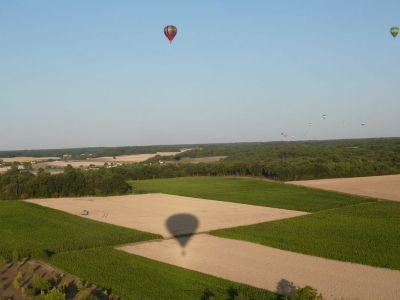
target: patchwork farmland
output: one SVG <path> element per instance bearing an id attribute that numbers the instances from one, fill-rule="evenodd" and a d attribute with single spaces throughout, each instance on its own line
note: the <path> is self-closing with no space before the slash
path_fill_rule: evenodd
<path id="1" fill-rule="evenodd" d="M 0 202 L 0 233 L 4 241 L 0 247 L 0 255 L 9 261 L 14 255 L 39 259 L 100 288 L 112 288 L 113 293 L 124 299 L 199 299 L 209 292 L 222 298 L 231 291 L 252 299 L 276 299 L 279 294 L 293 293 L 296 289 L 309 285 L 321 292 L 325 299 L 349 298 L 368 299 L 396 299 L 400 294 L 397 283 L 400 279 L 399 243 L 400 203 L 368 198 L 255 179 L 212 177 L 179 178 L 130 181 L 134 194 L 123 196 L 44 199 Z"/>

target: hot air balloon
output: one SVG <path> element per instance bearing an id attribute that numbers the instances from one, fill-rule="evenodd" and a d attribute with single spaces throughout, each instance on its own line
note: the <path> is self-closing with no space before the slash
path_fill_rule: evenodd
<path id="1" fill-rule="evenodd" d="M 177 28 L 175 26 L 171 25 L 168 25 L 164 27 L 164 33 L 167 38 L 170 42 L 171 44 L 173 40 L 177 33 Z"/>
<path id="2" fill-rule="evenodd" d="M 390 30 L 391 35 L 392 35 L 395 39 L 398 34 L 400 30 L 399 27 L 392 27 Z"/>

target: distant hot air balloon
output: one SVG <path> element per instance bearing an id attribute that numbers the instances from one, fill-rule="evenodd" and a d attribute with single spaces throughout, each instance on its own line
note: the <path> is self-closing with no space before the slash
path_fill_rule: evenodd
<path id="1" fill-rule="evenodd" d="M 391 35 L 392 35 L 395 39 L 398 34 L 400 30 L 399 27 L 392 27 L 390 30 Z"/>
<path id="2" fill-rule="evenodd" d="M 166 25 L 164 29 L 164 33 L 167 38 L 170 42 L 171 43 L 176 35 L 177 33 L 177 28 L 175 26 L 171 25 Z"/>

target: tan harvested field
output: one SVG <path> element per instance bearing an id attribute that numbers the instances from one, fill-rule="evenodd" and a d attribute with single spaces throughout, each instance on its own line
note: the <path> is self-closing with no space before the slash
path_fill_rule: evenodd
<path id="1" fill-rule="evenodd" d="M 218 229 L 240 226 L 305 215 L 303 212 L 264 207 L 202 199 L 156 193 L 152 194 L 118 196 L 106 197 L 65 198 L 47 199 L 35 199 L 27 201 L 48 207 L 61 210 L 76 215 L 81 215 L 84 210 L 90 211 L 87 218 L 153 233 L 160 234 L 165 237 L 196 232 L 205 232 Z M 197 219 L 198 227 L 194 229 L 184 219 L 174 227 L 173 234 L 166 228 L 166 222 L 169 217 L 181 213 L 191 214 Z"/>
<path id="2" fill-rule="evenodd" d="M 360 177 L 352 178 L 346 178 L 324 179 L 317 180 L 295 181 L 289 182 L 287 183 L 309 187 L 346 193 L 383 199 L 398 201 L 400 201 L 400 175 L 389 175 L 385 176 Z"/>
<path id="3" fill-rule="evenodd" d="M 125 163 L 136 163 L 145 161 L 149 159 L 158 155 L 161 156 L 173 156 L 183 152 L 191 150 L 192 149 L 183 149 L 179 152 L 158 152 L 150 154 L 142 154 L 128 155 L 116 156 L 116 158 L 111 157 L 101 157 L 90 159 L 90 161 L 104 162 Z"/>
<path id="4" fill-rule="evenodd" d="M 10 158 L 0 158 L 3 162 L 11 163 L 14 162 L 20 163 L 27 162 L 38 162 L 50 160 L 56 160 L 61 159 L 58 157 L 14 157 Z"/>
<path id="5" fill-rule="evenodd" d="M 0 174 L 4 173 L 11 169 L 11 167 L 0 167 Z"/>
<path id="6" fill-rule="evenodd" d="M 400 272 L 391 270 L 325 259 L 291 252 L 246 242 L 216 237 L 205 234 L 199 234 L 191 237 L 187 244 L 183 254 L 181 244 L 175 239 L 148 242 L 122 246 L 118 249 L 131 253 L 186 268 L 273 291 L 277 291 L 278 283 L 281 282 L 279 292 L 287 285 L 283 280 L 287 280 L 297 286 L 311 285 L 319 290 L 323 295 L 325 299 L 400 299 Z"/>

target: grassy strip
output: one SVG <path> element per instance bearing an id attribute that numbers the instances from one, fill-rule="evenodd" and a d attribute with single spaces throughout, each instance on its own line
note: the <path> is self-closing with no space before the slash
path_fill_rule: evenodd
<path id="1" fill-rule="evenodd" d="M 157 238 L 160 236 L 152 234 L 103 223 L 75 216 L 59 211 L 39 206 L 32 204 L 13 200 L 15 201 L 0 201 L 0 256 L 11 258 L 12 254 L 17 252 L 21 256 L 41 256 L 46 252 L 49 254 L 68 250 L 88 248 L 120 244 Z"/>
<path id="2" fill-rule="evenodd" d="M 128 182 L 133 186 L 134 193 L 152 193 L 156 192 L 209 199 L 271 207 L 278 208 L 312 212 L 366 202 L 375 200 L 360 197 L 290 185 L 285 184 L 254 179 L 231 178 L 217 177 L 182 177 L 184 178 L 161 179 L 132 181 Z"/>
<path id="3" fill-rule="evenodd" d="M 283 220 L 254 225 L 216 231 L 212 233 L 217 236 L 248 241 L 287 250 L 338 260 L 347 261 L 381 267 L 396 269 L 400 270 L 400 203 L 386 201 L 340 208 L 309 215 Z"/>
<path id="4" fill-rule="evenodd" d="M 253 299 L 261 300 L 268 299 L 276 299 L 276 295 L 270 292 L 232 282 L 211 276 L 130 254 L 109 247 L 103 248 L 89 249 L 78 251 L 65 252 L 54 255 L 49 262 L 68 272 L 76 275 L 83 279 L 104 287 L 112 287 L 112 292 L 127 300 L 134 300 L 139 299 L 143 300 L 172 299 L 200 299 L 205 289 L 208 289 L 216 295 L 215 299 L 227 299 L 227 290 L 231 287 Z"/>

